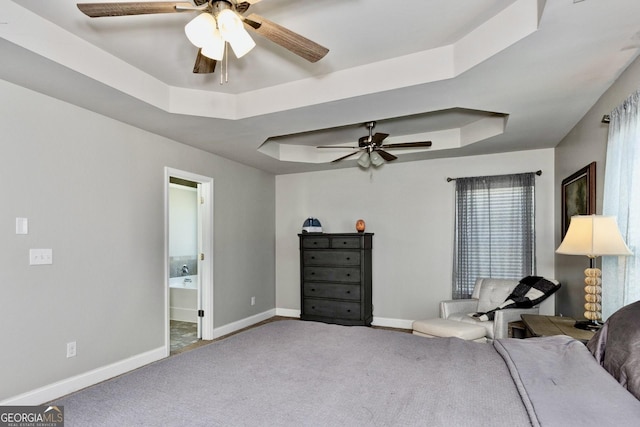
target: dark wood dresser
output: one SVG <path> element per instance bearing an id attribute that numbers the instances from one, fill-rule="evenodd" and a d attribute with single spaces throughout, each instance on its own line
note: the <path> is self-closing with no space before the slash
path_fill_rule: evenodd
<path id="1" fill-rule="evenodd" d="M 307 233 L 299 234 L 300 246 L 301 296 L 301 319 L 346 325 L 363 325 L 370 326 L 373 318 L 372 291 L 372 243 L 373 233 Z"/>

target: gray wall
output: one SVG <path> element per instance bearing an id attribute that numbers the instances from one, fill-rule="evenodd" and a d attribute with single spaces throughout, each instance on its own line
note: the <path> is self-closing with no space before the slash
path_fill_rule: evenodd
<path id="1" fill-rule="evenodd" d="M 275 208 L 275 176 L 180 144 L 0 80 L 0 127 L 1 131 L 0 181 L 2 185 L 0 217 L 0 332 L 0 400 L 8 398 L 163 346 L 165 338 L 164 267 L 164 170 L 166 166 L 214 178 L 214 272 L 215 300 L 214 324 L 215 328 L 274 308 L 275 304 L 274 264 Z M 28 248 L 53 248 L 53 266 L 28 266 Z M 15 235 L 15 217 L 29 218 L 29 235 Z M 77 357 L 66 359 L 66 342 L 77 340 Z M 256 306 L 250 306 L 250 296 L 256 296 Z"/>
<path id="2" fill-rule="evenodd" d="M 479 156 L 437 159 L 402 163 L 388 163 L 378 168 L 364 171 L 357 167 L 326 171 L 276 176 L 276 265 L 277 307 L 296 314 L 300 309 L 299 243 L 297 235 L 301 230 L 304 219 L 310 216 L 319 218 L 325 232 L 355 232 L 355 221 L 360 218 L 365 219 L 367 231 L 374 233 L 373 250 L 373 299 L 375 324 L 411 328 L 411 320 L 437 317 L 439 301 L 451 298 L 455 182 L 448 182 L 445 178 L 515 173 L 542 170 L 542 175 L 536 178 L 536 253 L 538 274 L 554 278 L 553 187 L 554 183 L 553 148 Z"/>
<path id="3" fill-rule="evenodd" d="M 593 161 L 597 162 L 596 214 L 602 214 L 602 207 L 608 126 L 600 122 L 604 114 L 608 114 L 628 97 L 631 93 L 640 88 L 640 59 L 636 59 L 618 78 L 612 77 L 612 85 L 556 148 L 555 153 L 555 171 L 556 181 L 555 185 L 556 199 L 556 247 L 560 245 L 561 213 L 561 184 L 562 180 Z M 557 296 L 557 312 L 570 317 L 583 318 L 584 290 L 584 270 L 589 264 L 587 257 L 556 255 L 556 275 L 563 285 Z"/>

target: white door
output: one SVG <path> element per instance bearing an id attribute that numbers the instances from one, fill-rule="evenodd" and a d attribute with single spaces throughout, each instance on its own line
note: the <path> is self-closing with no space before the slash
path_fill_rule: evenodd
<path id="1" fill-rule="evenodd" d="M 202 340 L 202 323 L 204 312 L 202 304 L 202 281 L 202 276 L 201 272 L 204 267 L 205 269 L 203 245 L 204 240 L 203 231 L 204 227 L 202 226 L 203 216 L 204 196 L 202 193 L 202 183 L 198 183 L 197 186 L 197 252 L 197 266 L 198 271 L 196 288 L 197 286 L 197 310 L 198 314 L 197 321 L 197 338 Z"/>
<path id="2" fill-rule="evenodd" d="M 165 302 L 166 306 L 165 317 L 165 341 L 166 355 L 170 355 L 170 318 L 169 281 L 169 183 L 171 177 L 179 178 L 197 183 L 198 204 L 197 213 L 198 217 L 197 224 L 198 267 L 197 294 L 197 332 L 198 338 L 211 341 L 214 337 L 214 320 L 213 311 L 214 307 L 213 260 L 213 207 L 214 183 L 212 178 L 195 174 L 188 172 L 166 167 L 165 172 L 165 281 Z"/>

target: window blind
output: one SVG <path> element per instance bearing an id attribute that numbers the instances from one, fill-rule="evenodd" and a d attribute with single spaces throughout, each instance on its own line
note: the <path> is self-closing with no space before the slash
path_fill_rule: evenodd
<path id="1" fill-rule="evenodd" d="M 456 207 L 453 284 L 453 298 L 470 298 L 477 277 L 507 278 L 521 278 L 535 273 L 535 173 L 530 173 L 456 179 Z"/>

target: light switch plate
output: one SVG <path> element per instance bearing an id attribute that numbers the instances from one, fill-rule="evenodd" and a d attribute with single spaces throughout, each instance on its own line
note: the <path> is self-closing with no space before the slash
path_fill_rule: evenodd
<path id="1" fill-rule="evenodd" d="M 26 218 L 16 218 L 16 234 L 28 234 L 28 219 Z"/>
<path id="2" fill-rule="evenodd" d="M 67 353 L 66 357 L 68 358 L 75 357 L 77 353 L 77 346 L 76 341 L 72 341 L 72 342 L 67 343 Z"/>
<path id="3" fill-rule="evenodd" d="M 52 264 L 53 262 L 52 249 L 30 249 L 29 254 L 30 265 L 45 265 Z"/>

